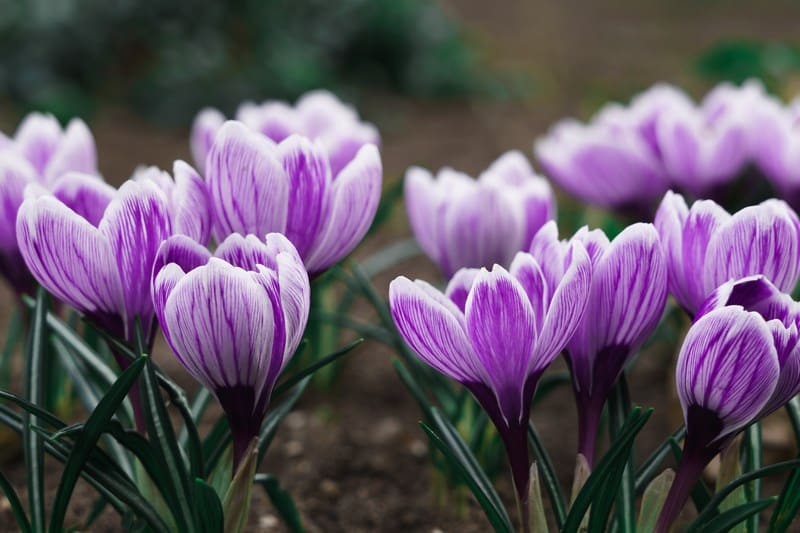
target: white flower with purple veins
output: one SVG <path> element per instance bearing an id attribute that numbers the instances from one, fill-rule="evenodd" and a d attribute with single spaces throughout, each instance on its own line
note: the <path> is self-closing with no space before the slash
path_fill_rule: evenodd
<path id="1" fill-rule="evenodd" d="M 281 372 L 288 364 L 300 343 L 308 318 L 310 302 L 309 277 L 296 250 L 282 234 L 268 234 L 265 242 L 252 235 L 245 237 L 233 233 L 221 243 L 212 257 L 207 249 L 183 235 L 174 236 L 162 244 L 153 269 L 152 298 L 165 338 L 180 362 L 194 378 L 214 392 L 229 421 L 234 445 L 234 472 L 253 438 L 258 435 L 268 407 L 272 390 Z"/>
<path id="2" fill-rule="evenodd" d="M 322 90 L 307 93 L 299 99 L 294 107 L 279 101 L 267 101 L 261 104 L 246 102 L 240 105 L 235 118 L 252 130 L 277 143 L 294 134 L 302 135 L 320 143 L 327 151 L 333 176 L 338 175 L 355 157 L 363 145 L 369 144 L 379 146 L 380 138 L 377 129 L 371 124 L 360 121 L 358 114 L 353 108 L 343 103 L 332 93 Z M 196 165 L 204 172 L 207 157 L 213 143 L 214 137 L 225 121 L 225 117 L 217 110 L 209 108 L 201 111 L 195 120 L 191 136 L 191 148 Z"/>
<path id="3" fill-rule="evenodd" d="M 800 310 L 797 303 L 777 288 L 763 275 L 723 283 L 704 303 L 686 337 L 679 355 L 676 370 L 676 384 L 686 423 L 686 434 L 681 463 L 658 522 L 658 532 L 667 531 L 685 503 L 692 488 L 707 464 L 732 441 L 735 435 L 752 423 L 778 409 L 800 392 Z"/>
<path id="4" fill-rule="evenodd" d="M 490 267 L 496 263 L 507 267 L 517 251 L 526 250 L 539 227 L 555 217 L 555 203 L 552 191 L 546 180 L 536 174 L 521 152 L 512 151 L 503 155 L 475 180 L 467 175 L 448 168 L 441 169 L 435 177 L 427 170 L 417 167 L 409 168 L 405 178 L 405 203 L 412 230 L 422 249 L 439 267 L 445 277 L 450 278 L 458 269 L 466 267 Z"/>
<path id="5" fill-rule="evenodd" d="M 629 226 L 610 242 L 602 231 L 582 228 L 568 241 L 559 241 L 555 222 L 550 222 L 534 237 L 531 247 L 531 255 L 541 264 L 544 277 L 551 287 L 558 286 L 564 271 L 564 259 L 574 242 L 582 243 L 592 260 L 593 270 L 586 311 L 565 349 L 565 356 L 570 368 L 579 417 L 579 451 L 592 466 L 598 428 L 605 403 L 629 359 L 653 332 L 662 316 L 667 294 L 667 268 L 657 232 L 651 224 L 640 223 Z"/>
<path id="6" fill-rule="evenodd" d="M 293 134 L 277 144 L 238 121 L 228 121 L 217 132 L 208 156 L 205 174 L 215 237 L 220 241 L 232 233 L 264 235 L 271 232 L 282 233 L 293 243 L 310 273 L 318 274 L 348 255 L 364 237 L 375 215 L 380 199 L 382 180 L 382 166 L 378 150 L 372 143 L 361 146 L 355 155 L 338 174 L 331 173 L 331 161 L 324 146 L 305 137 Z"/>
<path id="7" fill-rule="evenodd" d="M 592 263 L 582 244 L 576 241 L 563 254 L 557 284 L 550 283 L 542 265 L 530 254 L 519 252 L 507 270 L 497 264 L 491 269 L 462 269 L 450 280 L 444 295 L 425 281 L 411 281 L 404 277 L 397 278 L 390 284 L 389 299 L 392 316 L 401 336 L 422 360 L 439 372 L 464 385 L 474 396 L 492 420 L 504 442 L 512 470 L 516 490 L 522 506 L 527 502 L 529 470 L 527 428 L 532 397 L 540 376 L 566 345 L 583 317 L 592 277 Z"/>
<path id="8" fill-rule="evenodd" d="M 724 282 L 752 275 L 762 274 L 783 292 L 792 292 L 800 276 L 800 221 L 792 209 L 783 201 L 771 199 L 755 206 L 749 206 L 732 215 L 711 200 L 697 201 L 689 208 L 682 196 L 668 191 L 656 213 L 655 224 L 661 237 L 667 259 L 670 292 L 690 315 L 696 314 L 706 297 Z"/>
<path id="9" fill-rule="evenodd" d="M 94 138 L 85 123 L 79 119 L 72 119 L 64 130 L 54 116 L 34 112 L 27 115 L 12 138 L 0 139 L 0 150 L 10 149 L 16 152 L 27 160 L 37 173 L 37 181 L 45 184 L 53 182 L 63 174 L 69 171 L 75 171 L 93 174 L 97 174 L 97 159 Z"/>
<path id="10" fill-rule="evenodd" d="M 765 99 L 758 109 L 752 128 L 754 132 L 754 158 L 758 166 L 785 199 L 795 208 L 800 207 L 800 98 L 786 105 L 775 98 Z"/>

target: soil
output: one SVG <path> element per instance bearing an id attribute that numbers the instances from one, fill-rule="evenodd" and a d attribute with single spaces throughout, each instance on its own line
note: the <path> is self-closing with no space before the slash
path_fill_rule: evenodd
<path id="1" fill-rule="evenodd" d="M 470 102 L 418 102 L 380 93 L 366 93 L 359 107 L 362 115 L 378 124 L 383 136 L 383 156 L 387 181 L 399 179 L 407 165 L 420 164 L 432 169 L 448 165 L 476 174 L 504 151 L 515 147 L 530 155 L 531 141 L 557 119 L 566 115 L 586 116 L 607 98 L 624 97 L 659 80 L 668 80 L 696 89 L 703 87 L 689 67 L 700 52 L 723 36 L 784 40 L 796 37 L 796 17 L 789 16 L 789 2 L 717 4 L 682 1 L 659 4 L 608 0 L 593 3 L 524 1 L 510 2 L 494 8 L 475 0 L 445 0 L 445 9 L 462 22 L 492 68 L 523 73 L 531 86 L 519 99 Z M 329 391 L 310 390 L 282 427 L 260 471 L 275 473 L 296 501 L 309 532 L 489 531 L 489 526 L 473 500 L 453 498 L 445 505 L 434 503 L 433 480 L 416 405 L 397 378 L 390 363 L 394 354 L 369 341 L 348 357 L 339 379 Z M 98 143 L 101 170 L 110 182 L 120 183 L 140 162 L 170 168 L 173 158 L 189 159 L 186 131 L 161 131 L 120 109 L 107 108 L 90 122 Z M 634 403 L 657 408 L 637 444 L 640 458 L 647 453 L 680 423 L 670 378 L 672 352 L 661 349 L 641 356 L 631 381 Z M 563 387 L 538 406 L 532 416 L 551 454 L 565 489 L 571 481 L 576 441 L 574 404 L 569 390 Z M 363 245 L 355 257 L 365 257 L 384 244 L 409 235 L 403 211 L 399 208 L 385 228 Z M 265 496 L 256 489 L 248 531 L 282 531 L 282 527 Z M 418 259 L 399 266 L 375 281 L 383 295 L 390 280 L 399 274 L 438 281 L 436 270 L 427 260 Z M 97 495 L 83 482 L 73 496 L 68 522 L 77 524 L 88 512 Z M 195 387 L 161 342 L 156 349 L 157 360 L 188 389 Z M 1 467 L 24 496 L 24 469 L 19 452 Z M 121 523 L 108 510 L 94 526 L 93 531 L 119 531 Z M 4 331 L 14 299 L 3 287 L 0 331 Z M 14 531 L 12 514 L 0 505 L 0 531 Z M 56 489 L 59 467 L 53 462 L 46 473 L 49 491 Z M 500 492 L 513 510 L 508 480 L 499 479 Z M 0 129 L 8 131 L 16 118 L 0 114 Z M 792 451 L 778 448 L 774 458 L 788 455 Z M 778 423 L 776 442 L 781 440 L 782 425 Z M 208 418 L 220 416 L 214 406 Z"/>

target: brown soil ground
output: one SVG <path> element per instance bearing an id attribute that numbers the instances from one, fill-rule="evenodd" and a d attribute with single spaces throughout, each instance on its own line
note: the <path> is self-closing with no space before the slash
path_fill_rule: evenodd
<path id="1" fill-rule="evenodd" d="M 386 94 L 367 94 L 361 106 L 362 115 L 378 124 L 384 137 L 383 154 L 387 180 L 395 180 L 412 163 L 436 169 L 447 164 L 476 174 L 506 149 L 519 148 L 529 155 L 532 139 L 543 133 L 552 122 L 565 115 L 586 116 L 608 97 L 626 97 L 660 79 L 703 90 L 689 66 L 696 55 L 720 38 L 742 37 L 778 40 L 796 38 L 796 14 L 787 2 L 758 3 L 666 2 L 658 4 L 626 1 L 578 2 L 514 1 L 493 6 L 473 0 L 446 0 L 445 9 L 462 22 L 492 67 L 525 73 L 532 81 L 530 94 L 515 101 L 440 103 L 410 101 Z M 341 378 L 330 391 L 311 391 L 284 425 L 260 471 L 276 473 L 295 498 L 309 532 L 487 531 L 489 526 L 472 500 L 464 506 L 434 504 L 431 471 L 424 449 L 424 435 L 418 426 L 419 412 L 391 368 L 392 353 L 369 342 L 348 357 Z M 170 168 L 173 158 L 188 158 L 187 131 L 160 131 L 124 111 L 108 108 L 90 123 L 97 138 L 102 171 L 111 182 L 121 182 L 139 162 Z M 649 451 L 677 426 L 679 416 L 671 390 L 671 353 L 654 353 L 641 358 L 632 379 L 632 397 L 637 404 L 658 408 L 639 441 L 640 456 Z M 562 389 L 542 403 L 533 415 L 566 488 L 570 482 L 574 462 L 575 414 L 569 390 Z M 256 490 L 249 530 L 282 531 L 267 499 Z M 364 245 L 358 255 L 364 257 L 381 245 L 409 235 L 400 209 L 384 230 Z M 375 282 L 384 294 L 390 279 L 399 274 L 437 280 L 435 268 L 423 259 L 401 265 Z M 88 511 L 96 494 L 82 483 L 73 497 L 69 520 L 76 524 Z M 190 390 L 192 383 L 161 343 L 156 351 L 157 359 Z M 1 467 L 24 494 L 24 469 L 19 452 Z M 116 516 L 107 511 L 93 530 L 116 531 L 121 528 Z M 3 288 L 0 331 L 4 331 L 13 300 Z M 0 507 L 0 530 L 15 530 L 8 506 Z M 54 463 L 47 476 L 49 489 L 55 490 L 59 468 Z M 498 485 L 512 510 L 507 480 L 501 479 Z M 13 126 L 13 116 L 0 116 L 3 132 Z M 781 441 L 782 425 L 778 424 L 775 440 Z M 775 457 L 791 453 L 782 449 Z"/>

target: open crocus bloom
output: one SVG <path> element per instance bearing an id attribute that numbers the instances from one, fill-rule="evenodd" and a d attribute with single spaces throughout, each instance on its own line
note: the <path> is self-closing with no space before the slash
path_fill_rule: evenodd
<path id="1" fill-rule="evenodd" d="M 800 391 L 800 336 L 798 330 L 800 311 L 796 302 L 781 292 L 764 276 L 754 276 L 723 284 L 706 301 L 686 337 L 677 361 L 676 382 L 686 424 L 686 437 L 680 466 L 659 520 L 659 531 L 666 531 L 686 501 L 692 487 L 709 461 L 727 445 L 740 430 L 783 405 Z"/>
<path id="2" fill-rule="evenodd" d="M 302 135 L 320 143 L 329 155 L 332 174 L 335 176 L 353 160 L 362 146 L 369 144 L 377 146 L 381 143 L 378 131 L 372 124 L 361 122 L 355 110 L 339 100 L 331 92 L 318 90 L 307 93 L 299 99 L 294 107 L 279 101 L 267 101 L 261 104 L 246 102 L 240 105 L 235 118 L 252 130 L 277 143 L 294 134 Z M 196 118 L 192 129 L 191 140 L 192 153 L 198 168 L 205 172 L 206 159 L 217 131 L 221 128 L 225 118 L 218 110 L 208 108 L 201 111 Z"/>
<path id="3" fill-rule="evenodd" d="M 593 460 L 597 430 L 604 404 L 629 359 L 655 329 L 663 312 L 667 294 L 667 268 L 657 232 L 651 224 L 634 224 L 623 230 L 611 243 L 602 231 L 582 229 L 569 241 L 559 241 L 555 222 L 550 222 L 532 239 L 531 254 L 539 261 L 551 284 L 557 283 L 563 271 L 563 258 L 571 243 L 580 242 L 585 246 L 592 260 L 593 271 L 586 312 L 566 347 L 565 354 L 571 372 L 579 419 L 579 451 L 591 465 Z"/>
<path id="4" fill-rule="evenodd" d="M 290 242 L 281 234 L 268 234 L 265 242 L 252 235 L 245 237 L 233 233 L 217 249 L 213 257 L 206 249 L 183 235 L 174 236 L 162 244 L 153 272 L 152 297 L 165 338 L 180 362 L 194 378 L 215 393 L 229 421 L 234 441 L 234 468 L 238 464 L 252 439 L 257 436 L 266 413 L 273 387 L 299 345 L 308 318 L 310 290 L 308 275 L 298 254 Z"/>
<path id="5" fill-rule="evenodd" d="M 529 469 L 526 433 L 531 400 L 540 376 L 568 342 L 583 315 L 592 275 L 591 261 L 581 243 L 574 243 L 564 255 L 564 274 L 556 285 L 549 284 L 539 263 L 530 254 L 519 252 L 507 270 L 497 265 L 491 270 L 462 269 L 456 274 L 443 294 L 424 281 L 411 281 L 404 277 L 397 278 L 390 285 L 389 298 L 392 315 L 402 337 L 425 362 L 441 373 L 461 383 L 469 389 L 493 421 L 503 439 L 510 461 L 517 494 L 523 504 L 527 499 Z"/>
<path id="6" fill-rule="evenodd" d="M 791 292 L 800 276 L 800 222 L 796 214 L 784 201 L 768 200 L 756 206 L 747 207 L 732 215 L 711 200 L 697 201 L 689 209 L 682 196 L 668 191 L 656 214 L 655 223 L 663 243 L 667 258 L 670 291 L 687 312 L 694 316 L 708 295 L 725 281 L 762 273 L 783 292 Z"/>
<path id="7" fill-rule="evenodd" d="M 435 262 L 448 280 L 458 269 L 466 267 L 488 267 L 496 263 L 507 267 L 517 251 L 526 249 L 537 230 L 555 215 L 555 201 L 549 184 L 534 172 L 529 163 L 520 152 L 512 151 L 503 155 L 475 180 L 464 174 L 448 168 L 441 169 L 435 178 L 425 169 L 413 167 L 407 171 L 404 184 L 407 212 L 414 235 L 427 255 Z"/>
<path id="8" fill-rule="evenodd" d="M 44 183 L 51 183 L 67 171 L 74 171 L 97 174 L 96 149 L 94 139 L 86 124 L 81 119 L 72 119 L 64 130 L 53 116 L 34 112 L 27 115 L 21 123 L 12 139 L 7 140 L 5 148 L 15 151 L 29 162 L 37 173 L 37 181 Z"/>
<path id="9" fill-rule="evenodd" d="M 206 177 L 216 239 L 221 240 L 231 233 L 262 235 L 271 232 L 282 232 L 294 245 L 310 273 L 318 274 L 342 259 L 353 250 L 365 235 L 375 215 L 380 199 L 382 179 L 382 166 L 377 148 L 371 144 L 363 145 L 352 160 L 336 175 L 332 176 L 330 161 L 324 147 L 304 137 L 293 135 L 277 144 L 239 122 L 229 120 L 217 133 L 207 160 Z"/>
<path id="10" fill-rule="evenodd" d="M 16 230 L 20 251 L 33 276 L 53 295 L 89 317 L 106 330 L 126 340 L 133 340 L 135 318 L 140 317 L 146 336 L 150 331 L 153 315 L 149 286 L 151 270 L 158 246 L 171 234 L 171 219 L 165 195 L 152 183 L 127 182 L 117 191 L 94 176 L 75 173 L 61 178 L 51 193 L 35 186 L 29 187 L 17 217 Z"/>

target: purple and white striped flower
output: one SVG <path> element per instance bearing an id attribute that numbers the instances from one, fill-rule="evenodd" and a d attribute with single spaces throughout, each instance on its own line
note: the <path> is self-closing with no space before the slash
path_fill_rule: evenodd
<path id="1" fill-rule="evenodd" d="M 157 185 L 166 195 L 171 213 L 173 233 L 185 235 L 202 244 L 207 244 L 210 238 L 211 230 L 211 216 L 207 191 L 205 183 L 198 173 L 188 164 L 180 160 L 175 160 L 173 167 L 173 177 L 156 167 L 146 167 L 135 170 L 132 180 L 137 181 L 149 181 Z"/>
<path id="2" fill-rule="evenodd" d="M 752 126 L 753 132 L 754 158 L 758 166 L 779 192 L 781 196 L 796 209 L 800 206 L 800 98 L 786 105 L 776 99 L 766 99 L 758 109 Z"/>
<path id="3" fill-rule="evenodd" d="M 686 424 L 686 436 L 681 462 L 674 482 L 660 516 L 658 531 L 666 531 L 685 503 L 692 488 L 706 465 L 733 440 L 736 434 L 752 423 L 776 410 L 800 392 L 800 311 L 798 303 L 782 293 L 764 276 L 753 276 L 736 281 L 729 281 L 718 288 L 704 304 L 685 339 L 677 361 L 676 382 Z"/>
<path id="4" fill-rule="evenodd" d="M 171 233 L 171 220 L 167 198 L 153 183 L 126 182 L 118 192 L 94 176 L 72 173 L 61 178 L 51 193 L 35 186 L 29 187 L 17 216 L 16 233 L 21 254 L 34 277 L 57 298 L 67 303 L 113 334 L 128 340 L 133 340 L 135 319 L 140 317 L 146 336 L 150 332 L 154 314 L 150 294 L 150 275 L 158 247 Z"/>
<path id="5" fill-rule="evenodd" d="M 477 180 L 449 168 L 441 169 L 435 178 L 427 170 L 417 167 L 410 168 L 405 175 L 405 200 L 408 217 L 415 237 L 425 252 L 439 267 L 445 277 L 449 279 L 460 268 L 490 266 L 496 263 L 507 266 L 518 251 L 527 249 L 532 238 L 542 225 L 555 216 L 555 203 L 552 191 L 547 181 L 535 174 L 525 157 L 519 151 L 511 151 L 498 158 Z"/>
<path id="6" fill-rule="evenodd" d="M 558 240 L 556 224 L 550 221 L 533 239 L 530 252 L 540 263 L 546 279 L 556 285 L 563 271 L 563 258 L 571 243 L 579 242 L 584 245 L 592 260 L 593 271 L 586 312 L 566 347 L 565 354 L 571 372 L 579 419 L 579 453 L 583 454 L 590 466 L 593 462 L 597 432 L 603 408 L 610 393 L 621 375 L 628 360 L 652 333 L 661 318 L 667 297 L 667 267 L 658 234 L 652 225 L 640 223 L 628 226 L 611 243 L 602 231 L 583 228 L 568 242 Z"/>
<path id="7" fill-rule="evenodd" d="M 584 313 L 592 275 L 591 261 L 581 242 L 576 242 L 564 253 L 563 274 L 556 285 L 549 284 L 541 266 L 531 254 L 519 252 L 507 270 L 496 264 L 492 270 L 462 269 L 452 278 L 444 295 L 424 281 L 411 281 L 404 277 L 397 278 L 390 285 L 389 298 L 392 315 L 402 337 L 425 362 L 441 373 L 463 384 L 483 407 L 497 428 L 504 442 L 511 466 L 517 494 L 524 507 L 527 498 L 529 469 L 526 433 L 531 401 L 539 378 L 547 367 L 558 355 L 572 336 Z"/>
<path id="8" fill-rule="evenodd" d="M 277 143 L 281 142 L 293 134 L 302 135 L 320 143 L 327 151 L 333 176 L 337 175 L 353 160 L 364 145 L 380 145 L 380 139 L 377 129 L 371 124 L 360 121 L 358 114 L 353 108 L 343 103 L 330 92 L 322 90 L 309 92 L 300 98 L 294 107 L 279 101 L 267 101 L 261 104 L 246 102 L 240 105 L 235 118 L 252 130 Z M 215 109 L 207 108 L 199 113 L 192 128 L 191 141 L 192 153 L 198 168 L 205 172 L 206 158 L 211 149 L 214 137 L 225 121 L 224 116 Z"/>
<path id="9" fill-rule="evenodd" d="M 180 362 L 191 375 L 215 394 L 229 421 L 234 441 L 234 471 L 253 438 L 257 436 L 267 410 L 274 385 L 298 347 L 308 319 L 310 300 L 309 277 L 297 252 L 285 237 L 279 234 L 268 234 L 265 242 L 252 235 L 245 237 L 233 233 L 217 248 L 213 258 L 207 250 L 182 234 L 175 236 L 162 243 L 153 272 L 152 298 L 165 338 Z"/>
<path id="10" fill-rule="evenodd" d="M 371 144 L 363 145 L 350 162 L 335 176 L 331 173 L 331 162 L 324 147 L 304 137 L 293 135 L 276 144 L 237 121 L 229 121 L 219 130 L 209 153 L 206 168 L 206 177 L 215 235 L 218 241 L 233 233 L 264 235 L 270 232 L 283 233 L 294 245 L 311 274 L 320 273 L 349 254 L 364 237 L 375 215 L 380 199 L 382 179 L 381 159 L 377 148 Z"/>
<path id="11" fill-rule="evenodd" d="M 52 183 L 63 174 L 69 171 L 76 171 L 97 175 L 97 159 L 94 138 L 85 123 L 79 119 L 72 119 L 64 130 L 54 116 L 34 112 L 27 115 L 21 123 L 12 139 L 6 139 L 4 148 L 14 151 L 26 159 L 33 167 L 37 174 L 37 181 L 47 184 Z"/>
<path id="12" fill-rule="evenodd" d="M 656 213 L 655 222 L 663 243 L 667 258 L 670 292 L 690 315 L 694 315 L 708 295 L 725 281 L 762 273 L 782 291 L 791 293 L 800 275 L 800 222 L 796 214 L 784 201 L 768 200 L 756 206 L 747 207 L 732 215 L 711 200 L 696 201 L 690 210 L 682 196 L 668 191 Z"/>

